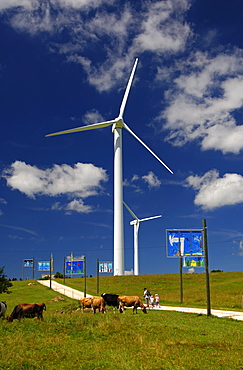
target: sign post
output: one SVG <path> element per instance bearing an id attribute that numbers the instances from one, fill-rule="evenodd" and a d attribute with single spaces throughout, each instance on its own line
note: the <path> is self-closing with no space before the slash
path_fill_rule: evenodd
<path id="1" fill-rule="evenodd" d="M 86 286 L 87 288 L 86 279 L 86 258 L 84 255 L 84 297 L 86 297 Z"/>
<path id="2" fill-rule="evenodd" d="M 96 264 L 96 270 L 97 272 L 96 274 L 97 278 L 97 282 L 96 280 L 97 284 L 97 296 L 99 293 L 99 260 L 97 257 Z"/>
<path id="3" fill-rule="evenodd" d="M 197 267 L 203 267 L 201 260 L 204 256 L 203 243 L 203 235 L 201 229 L 190 230 L 184 229 L 172 229 L 170 230 L 166 230 L 167 234 L 166 240 L 167 252 L 167 257 L 175 258 L 179 258 L 180 282 L 180 303 L 183 303 L 183 267 L 189 267 L 193 261 L 194 265 Z"/>
<path id="4" fill-rule="evenodd" d="M 30 258 L 32 259 L 24 259 L 22 265 L 22 280 L 24 280 L 24 268 L 26 267 L 30 268 L 29 267 L 31 268 L 32 266 L 32 278 L 34 281 L 34 258 Z"/>
<path id="5" fill-rule="evenodd" d="M 207 316 L 211 316 L 211 308 L 210 289 L 210 285 L 209 272 L 208 253 L 207 234 L 207 230 L 206 221 L 207 220 L 203 219 L 203 227 L 204 241 L 205 259 L 205 266 L 206 282 L 206 286 L 207 304 Z"/>

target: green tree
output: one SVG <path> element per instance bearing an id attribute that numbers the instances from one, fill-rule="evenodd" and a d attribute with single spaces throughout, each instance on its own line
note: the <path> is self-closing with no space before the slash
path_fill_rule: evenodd
<path id="1" fill-rule="evenodd" d="M 64 276 L 62 273 L 58 272 L 56 272 L 54 276 L 54 278 L 63 278 Z"/>
<path id="2" fill-rule="evenodd" d="M 12 292 L 8 290 L 12 285 L 12 284 L 7 277 L 8 276 L 4 274 L 4 270 L 5 266 L 1 268 L 0 269 L 0 293 L 6 293 L 10 294 Z"/>

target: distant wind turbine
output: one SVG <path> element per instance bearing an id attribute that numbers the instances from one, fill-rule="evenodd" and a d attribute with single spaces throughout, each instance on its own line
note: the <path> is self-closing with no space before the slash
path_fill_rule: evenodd
<path id="1" fill-rule="evenodd" d="M 172 170 L 139 138 L 132 131 L 125 123 L 123 119 L 123 115 L 130 90 L 135 72 L 138 61 L 138 57 L 135 61 L 121 104 L 118 117 L 112 120 L 66 130 L 46 135 L 47 136 L 52 136 L 78 132 L 81 131 L 90 130 L 105 127 L 112 125 L 112 131 L 114 134 L 114 275 L 124 275 L 124 236 L 123 213 L 123 187 L 122 164 L 122 128 L 124 128 L 142 144 L 155 158 L 173 174 Z"/>
<path id="2" fill-rule="evenodd" d="M 134 275 L 139 275 L 139 267 L 138 248 L 138 233 L 140 222 L 149 220 L 162 217 L 162 215 L 155 216 L 147 218 L 141 219 L 140 220 L 123 200 L 123 203 L 127 209 L 128 211 L 134 219 L 134 220 L 130 222 L 131 223 L 129 224 L 134 226 Z"/>

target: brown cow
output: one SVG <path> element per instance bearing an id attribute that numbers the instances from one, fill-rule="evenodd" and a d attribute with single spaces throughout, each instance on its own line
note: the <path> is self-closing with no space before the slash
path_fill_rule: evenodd
<path id="1" fill-rule="evenodd" d="M 119 309 L 121 313 L 124 312 L 124 307 L 133 307 L 133 314 L 136 309 L 136 314 L 137 312 L 137 308 L 140 307 L 144 313 L 147 313 L 146 309 L 140 297 L 136 296 L 119 296 Z"/>
<path id="2" fill-rule="evenodd" d="M 93 297 L 92 299 L 92 303 L 91 305 L 93 309 L 93 313 L 95 314 L 96 313 L 96 309 L 97 309 L 103 313 L 105 313 L 106 309 L 105 308 L 105 302 L 103 298 L 101 297 Z"/>
<path id="3" fill-rule="evenodd" d="M 92 298 L 94 297 L 83 297 L 85 298 L 81 298 L 80 301 L 80 306 L 82 310 L 82 314 L 84 312 L 84 308 L 91 308 L 92 306 L 91 307 L 92 303 Z"/>
<path id="4" fill-rule="evenodd" d="M 92 308 L 94 313 L 96 313 L 97 308 L 98 310 L 104 313 L 105 309 L 105 302 L 103 298 L 99 297 L 92 296 L 90 297 L 85 297 L 80 299 L 80 306 L 83 313 L 85 308 Z"/>
<path id="5" fill-rule="evenodd" d="M 16 306 L 11 314 L 7 319 L 10 323 L 11 322 L 15 319 L 22 320 L 20 319 L 25 317 L 28 318 L 32 318 L 36 317 L 40 320 L 43 320 L 43 310 L 46 310 L 46 306 L 45 303 L 38 303 L 30 304 L 24 303 L 26 304 L 20 304 Z"/>

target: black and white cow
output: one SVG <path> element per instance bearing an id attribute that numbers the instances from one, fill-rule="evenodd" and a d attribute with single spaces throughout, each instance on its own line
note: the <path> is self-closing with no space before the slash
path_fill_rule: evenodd
<path id="1" fill-rule="evenodd" d="M 118 300 L 119 295 L 114 294 L 110 294 L 105 293 L 101 294 L 101 296 L 104 300 L 107 305 L 110 306 L 114 307 L 114 311 L 115 309 L 115 308 L 119 309 L 119 298 Z"/>
<path id="2" fill-rule="evenodd" d="M 7 305 L 5 301 L 0 301 L 0 317 L 1 317 L 5 318 L 5 314 L 7 307 Z"/>

